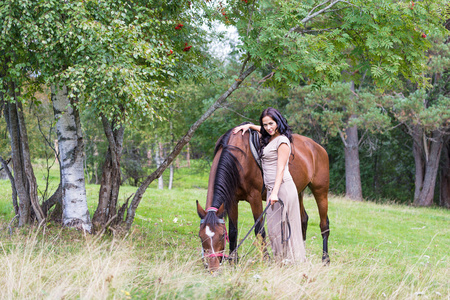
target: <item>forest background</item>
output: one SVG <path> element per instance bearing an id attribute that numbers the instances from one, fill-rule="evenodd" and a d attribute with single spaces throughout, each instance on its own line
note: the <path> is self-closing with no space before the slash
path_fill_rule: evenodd
<path id="1" fill-rule="evenodd" d="M 137 208 L 148 186 L 168 167 L 180 166 L 177 155 L 183 151 L 187 162 L 192 158 L 202 160 L 198 172 L 208 172 L 216 139 L 230 128 L 244 121 L 257 123 L 260 112 L 268 106 L 276 107 L 286 116 L 294 131 L 311 137 L 324 146 L 330 157 L 330 192 L 356 200 L 392 201 L 423 206 L 450 206 L 450 104 L 448 80 L 449 56 L 446 1 L 335 1 L 278 2 L 270 1 L 167 1 L 84 1 L 52 2 L 17 1 L 2 4 L 1 101 L 2 114 L 0 155 L 4 172 L 8 161 L 12 171 L 5 175 L 12 183 L 12 198 L 19 226 L 46 219 L 53 213 L 54 219 L 65 225 L 94 231 L 110 226 L 130 228 Z M 49 165 L 59 163 L 61 172 L 59 186 L 37 186 L 32 163 L 41 158 Z M 226 57 L 214 57 L 210 42 L 220 43 L 224 34 L 212 29 L 220 24 L 237 28 L 237 35 Z M 99 203 L 92 217 L 87 212 L 85 181 L 100 184 Z M 137 191 L 120 207 L 118 200 L 120 185 L 136 185 Z"/>

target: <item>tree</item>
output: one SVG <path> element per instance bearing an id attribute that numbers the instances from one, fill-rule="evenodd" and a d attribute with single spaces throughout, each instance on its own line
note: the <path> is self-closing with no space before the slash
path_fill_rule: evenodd
<path id="1" fill-rule="evenodd" d="M 346 196 L 351 199 L 361 201 L 363 197 L 360 175 L 360 170 L 359 147 L 368 132 L 379 132 L 385 129 L 389 125 L 390 121 L 389 117 L 380 110 L 376 105 L 376 95 L 366 91 L 355 93 L 353 83 L 348 84 L 344 83 L 336 83 L 328 87 L 323 87 L 319 90 L 315 90 L 310 87 L 301 88 L 291 94 L 291 101 L 288 107 L 288 111 L 295 111 L 291 115 L 290 120 L 299 128 L 303 129 L 316 125 L 320 127 L 325 133 L 329 137 L 339 136 L 344 146 L 345 160 L 345 170 Z M 358 130 L 364 130 L 365 132 L 358 140 Z"/>
<path id="2" fill-rule="evenodd" d="M 411 136 L 413 143 L 413 155 L 415 163 L 415 183 L 414 204 L 421 206 L 429 206 L 433 204 L 434 194 L 436 183 L 440 158 L 443 147 L 448 139 L 449 129 L 448 129 L 450 117 L 449 113 L 450 109 L 450 98 L 440 94 L 438 98 L 428 97 L 424 90 L 418 90 L 408 96 L 399 95 L 393 98 L 393 112 L 397 121 L 404 126 L 406 132 Z"/>
<path id="3" fill-rule="evenodd" d="M 450 66 L 448 62 L 450 55 L 450 48 L 447 42 L 448 33 L 443 34 L 433 33 L 426 37 L 433 42 L 433 47 L 428 51 L 427 72 L 424 79 L 430 82 L 424 89 L 410 84 L 402 93 L 395 94 L 391 97 L 387 97 L 386 107 L 392 107 L 391 111 L 396 121 L 403 126 L 405 132 L 409 134 L 412 140 L 413 155 L 415 163 L 415 181 L 414 204 L 421 206 L 429 206 L 433 204 L 434 195 L 437 179 L 440 158 L 443 149 L 448 141 L 450 130 L 449 124 L 450 116 L 449 78 L 448 73 Z M 443 169 L 445 171 L 445 159 Z M 441 182 L 445 185 L 445 180 Z"/>
<path id="4" fill-rule="evenodd" d="M 3 21 L 0 25 L 1 36 L 0 41 L 0 107 L 3 107 L 3 112 L 10 137 L 11 155 L 13 164 L 14 180 L 10 177 L 14 193 L 18 195 L 19 201 L 16 212 L 19 220 L 19 226 L 31 223 L 35 217 L 41 222 L 45 218 L 45 214 L 40 206 L 38 197 L 36 180 L 31 163 L 27 131 L 23 110 L 23 103 L 27 96 L 23 89 L 24 83 L 32 81 L 29 75 L 32 70 L 27 55 L 28 51 L 27 46 L 34 37 L 31 32 L 27 35 L 23 34 L 32 30 L 34 22 L 34 16 L 28 11 L 29 5 L 23 1 L 13 2 L 3 6 L 0 12 L 0 17 Z M 31 89 L 27 89 L 29 94 Z"/>

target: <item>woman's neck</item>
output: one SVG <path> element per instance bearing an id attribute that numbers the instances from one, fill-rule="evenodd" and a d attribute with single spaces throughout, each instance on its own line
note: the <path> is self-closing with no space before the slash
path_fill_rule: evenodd
<path id="1" fill-rule="evenodd" d="M 279 136 L 280 136 L 280 134 L 278 131 L 273 135 L 272 135 L 269 141 L 269 142 L 273 140 Z"/>

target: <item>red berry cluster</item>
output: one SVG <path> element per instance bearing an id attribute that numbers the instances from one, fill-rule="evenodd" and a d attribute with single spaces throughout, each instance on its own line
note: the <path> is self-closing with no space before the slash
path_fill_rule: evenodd
<path id="1" fill-rule="evenodd" d="M 411 1 L 411 8 L 410 6 L 411 10 L 412 10 L 414 6 L 415 5 L 413 1 Z"/>
<path id="2" fill-rule="evenodd" d="M 221 11 L 222 15 L 224 16 L 227 21 L 228 21 L 228 18 L 226 14 L 225 9 L 222 5 L 222 2 L 219 2 L 219 9 L 217 10 Z"/>
<path id="3" fill-rule="evenodd" d="M 426 38 L 427 37 L 425 33 L 422 33 L 422 38 Z"/>
<path id="4" fill-rule="evenodd" d="M 173 50 L 170 50 L 168 54 L 168 56 L 172 55 L 173 54 Z"/>
<path id="5" fill-rule="evenodd" d="M 248 3 L 248 0 L 242 0 L 246 3 Z"/>
<path id="6" fill-rule="evenodd" d="M 181 29 L 184 25 L 180 23 L 175 27 L 175 30 L 181 30 Z"/>
<path id="7" fill-rule="evenodd" d="M 193 45 L 189 46 L 188 45 L 187 41 L 185 44 L 185 48 L 184 46 L 183 51 L 187 52 L 188 51 L 189 51 L 192 46 Z"/>

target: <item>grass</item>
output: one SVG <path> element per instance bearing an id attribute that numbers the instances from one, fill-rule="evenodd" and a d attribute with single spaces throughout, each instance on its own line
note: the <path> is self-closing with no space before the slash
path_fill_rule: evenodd
<path id="1" fill-rule="evenodd" d="M 308 263 L 291 266 L 280 266 L 273 262 L 262 262 L 256 249 L 236 265 L 224 264 L 218 276 L 211 276 L 202 266 L 198 233 L 199 219 L 196 213 L 195 200 L 205 205 L 206 188 L 195 187 L 195 173 L 189 180 L 192 184 L 187 188 L 176 188 L 170 191 L 150 187 L 137 210 L 136 220 L 131 232 L 124 236 L 85 236 L 81 233 L 70 229 L 60 229 L 57 225 L 50 223 L 43 227 L 17 229 L 11 237 L 6 228 L 12 217 L 9 182 L 0 180 L 0 244 L 2 253 L 0 257 L 0 279 L 1 299 L 113 299 L 309 299 L 450 299 L 450 263 L 448 251 L 450 243 L 450 211 L 437 208 L 419 208 L 390 204 L 377 204 L 369 202 L 354 202 L 338 196 L 331 196 L 329 213 L 331 232 L 329 245 L 331 264 L 325 268 L 321 262 L 321 240 L 317 210 L 314 200 L 308 195 L 304 202 L 310 217 L 306 244 Z M 243 201 L 240 205 L 239 235 L 240 239 L 253 224 L 249 205 Z M 87 185 L 89 208 L 93 214 L 99 186 Z M 132 187 L 122 187 L 120 198 L 122 202 L 136 190 Z M 250 250 L 255 237 L 251 237 L 240 252 L 241 257 Z"/>

